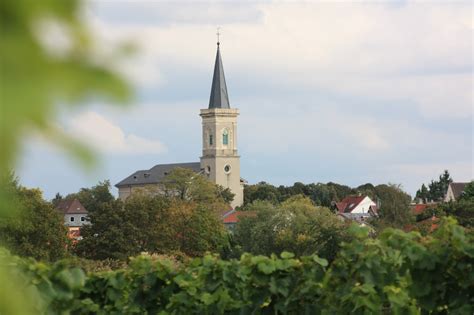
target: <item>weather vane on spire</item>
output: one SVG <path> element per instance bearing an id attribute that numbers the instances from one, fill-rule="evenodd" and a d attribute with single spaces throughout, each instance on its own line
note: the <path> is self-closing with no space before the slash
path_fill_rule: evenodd
<path id="1" fill-rule="evenodd" d="M 217 44 L 219 47 L 220 43 L 220 35 L 221 35 L 220 31 L 220 27 L 217 27 L 217 34 L 216 32 L 217 38 Z"/>

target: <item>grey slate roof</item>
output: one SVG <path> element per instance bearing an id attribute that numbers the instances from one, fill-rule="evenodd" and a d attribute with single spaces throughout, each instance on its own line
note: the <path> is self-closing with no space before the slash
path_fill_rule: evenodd
<path id="1" fill-rule="evenodd" d="M 230 105 L 228 95 L 222 62 L 220 53 L 219 44 L 218 42 L 215 64 L 212 84 L 209 105 L 209 109 L 218 108 L 222 108 L 229 109 Z"/>
<path id="2" fill-rule="evenodd" d="M 469 182 L 451 182 L 450 185 L 452 189 L 454 196 L 456 200 L 460 197 L 468 183 Z"/>
<path id="3" fill-rule="evenodd" d="M 160 164 L 158 164 L 148 170 L 141 170 L 137 171 L 115 185 L 116 188 L 132 185 L 153 184 L 160 183 L 173 169 L 178 168 L 184 168 L 193 170 L 197 173 L 201 171 L 201 167 L 199 162 L 193 162 L 189 163 Z"/>
<path id="4" fill-rule="evenodd" d="M 87 214 L 88 212 L 80 202 L 78 199 L 66 199 L 60 201 L 56 208 L 64 214 Z"/>

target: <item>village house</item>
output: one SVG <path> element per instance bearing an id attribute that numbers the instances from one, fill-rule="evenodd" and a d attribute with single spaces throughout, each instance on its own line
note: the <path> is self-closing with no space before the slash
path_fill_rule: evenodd
<path id="1" fill-rule="evenodd" d="M 342 201 L 335 203 L 336 210 L 338 215 L 345 220 L 350 220 L 355 221 L 364 225 L 365 223 L 370 217 L 377 216 L 378 210 L 376 203 L 367 196 L 346 196 Z"/>
<path id="2" fill-rule="evenodd" d="M 446 202 L 455 201 L 460 197 L 468 183 L 469 182 L 453 182 L 449 184 L 444 200 Z"/>
<path id="3" fill-rule="evenodd" d="M 68 229 L 68 237 L 72 239 L 79 240 L 81 239 L 80 232 L 81 227 L 86 224 L 90 224 L 87 218 L 88 213 L 87 211 L 78 199 L 66 199 L 60 201 L 56 208 L 63 214 L 64 218 L 64 223 Z"/>

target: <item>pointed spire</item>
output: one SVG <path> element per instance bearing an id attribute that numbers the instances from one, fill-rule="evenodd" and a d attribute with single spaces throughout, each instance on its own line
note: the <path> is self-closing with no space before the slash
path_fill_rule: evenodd
<path id="1" fill-rule="evenodd" d="M 227 90 L 223 67 L 220 52 L 220 44 L 218 40 L 217 45 L 217 51 L 214 70 L 210 99 L 209 105 L 209 109 L 216 108 L 230 108 L 230 105 Z"/>

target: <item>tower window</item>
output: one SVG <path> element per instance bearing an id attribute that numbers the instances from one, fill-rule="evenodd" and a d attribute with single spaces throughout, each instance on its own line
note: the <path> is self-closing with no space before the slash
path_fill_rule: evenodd
<path id="1" fill-rule="evenodd" d="M 228 145 L 228 131 L 225 129 L 223 132 L 223 145 Z"/>
<path id="2" fill-rule="evenodd" d="M 213 143 L 213 135 L 209 135 L 209 145 L 211 145 L 212 147 Z"/>

